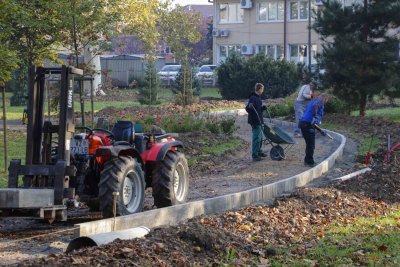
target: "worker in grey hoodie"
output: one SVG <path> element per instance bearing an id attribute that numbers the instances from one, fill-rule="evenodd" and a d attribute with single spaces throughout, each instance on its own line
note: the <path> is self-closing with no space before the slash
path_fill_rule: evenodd
<path id="1" fill-rule="evenodd" d="M 294 105 L 295 117 L 295 121 L 294 136 L 297 137 L 302 137 L 302 134 L 298 124 L 302 116 L 304 111 L 314 96 L 313 92 L 315 85 L 313 82 L 308 83 L 310 84 L 306 84 L 301 87 Z"/>

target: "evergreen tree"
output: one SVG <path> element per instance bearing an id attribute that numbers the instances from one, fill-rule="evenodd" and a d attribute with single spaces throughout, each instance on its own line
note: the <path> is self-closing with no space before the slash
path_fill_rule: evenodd
<path id="1" fill-rule="evenodd" d="M 313 28 L 319 34 L 324 42 L 322 55 L 320 59 L 326 70 L 324 77 L 324 82 L 332 86 L 334 94 L 353 105 L 357 105 L 361 116 L 365 116 L 367 100 L 377 94 L 399 95 L 399 69 L 399 39 L 396 33 L 400 24 L 400 1 L 396 0 L 375 1 L 371 0 L 365 0 L 347 7 L 343 7 L 340 1 L 324 1 L 323 8 L 318 11 Z"/>
<path id="2" fill-rule="evenodd" d="M 191 104 L 195 102 L 195 95 L 200 95 L 200 87 L 198 82 L 195 78 L 191 67 L 189 63 L 184 63 L 181 68 L 173 85 L 172 91 L 176 94 L 176 103 L 183 106 Z"/>
<path id="3" fill-rule="evenodd" d="M 139 101 L 141 104 L 154 105 L 161 103 L 158 99 L 158 95 L 160 84 L 159 77 L 158 79 L 157 73 L 157 69 L 156 69 L 154 61 L 149 61 L 149 63 L 146 70 L 146 74 L 145 78 L 144 87 L 140 88 L 139 91 L 140 95 L 139 97 Z"/>
<path id="4" fill-rule="evenodd" d="M 234 99 L 243 99 L 248 97 L 251 92 L 254 92 L 254 87 L 255 83 L 260 82 L 266 86 L 265 95 L 271 98 L 285 97 L 295 91 L 299 84 L 300 80 L 295 63 L 284 60 L 275 60 L 260 53 L 247 59 L 236 53 L 231 53 L 224 63 L 219 66 L 217 71 L 219 87 L 223 98 L 231 100 Z"/>

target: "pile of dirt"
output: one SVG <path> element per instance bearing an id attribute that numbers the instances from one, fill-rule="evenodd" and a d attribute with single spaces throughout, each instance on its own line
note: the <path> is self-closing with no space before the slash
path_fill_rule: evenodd
<path id="1" fill-rule="evenodd" d="M 373 199 L 377 201 L 383 201 L 389 203 L 400 203 L 400 157 L 393 157 L 390 162 L 383 162 L 377 163 L 377 166 L 373 167 L 372 171 L 356 177 L 349 181 L 346 181 L 338 185 L 337 188 L 343 191 L 350 192 L 356 192 L 356 193 Z"/>

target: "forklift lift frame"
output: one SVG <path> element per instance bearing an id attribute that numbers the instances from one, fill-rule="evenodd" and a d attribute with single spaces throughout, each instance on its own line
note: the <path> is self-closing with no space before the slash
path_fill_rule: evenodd
<path id="1" fill-rule="evenodd" d="M 65 198 L 73 198 L 75 194 L 74 188 L 69 188 L 70 176 L 75 176 L 76 168 L 70 165 L 70 141 L 75 131 L 73 89 L 75 76 L 83 76 L 83 70 L 64 65 L 60 68 L 31 67 L 29 72 L 28 113 L 26 148 L 26 165 L 21 165 L 21 159 L 14 159 L 10 162 L 8 188 L 0 190 L 0 209 L 39 209 L 40 217 L 51 221 L 56 219 L 64 222 L 67 218 L 66 207 L 64 202 Z M 44 121 L 45 77 L 47 73 L 59 74 L 61 78 L 58 125 L 48 121 Z M 52 157 L 52 140 L 53 134 L 58 134 L 58 142 L 56 158 Z M 21 189 L 18 184 L 18 177 L 23 175 L 23 185 Z"/>

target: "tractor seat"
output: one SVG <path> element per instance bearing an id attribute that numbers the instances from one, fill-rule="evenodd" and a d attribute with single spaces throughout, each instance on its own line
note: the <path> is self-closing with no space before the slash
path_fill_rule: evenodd
<path id="1" fill-rule="evenodd" d="M 122 144 L 126 143 L 130 145 L 132 145 L 134 141 L 135 134 L 134 133 L 134 124 L 130 121 L 122 121 L 118 120 L 114 125 L 112 129 L 112 132 L 114 136 L 115 140 L 117 144 Z"/>

